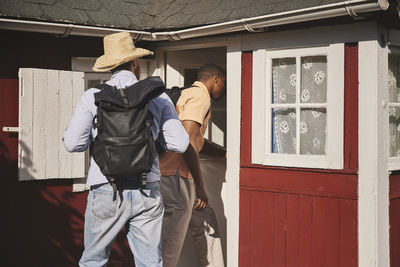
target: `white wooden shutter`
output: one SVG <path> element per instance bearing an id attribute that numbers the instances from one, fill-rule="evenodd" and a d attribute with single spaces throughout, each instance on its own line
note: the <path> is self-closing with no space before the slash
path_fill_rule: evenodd
<path id="1" fill-rule="evenodd" d="M 81 178 L 85 176 L 85 162 L 84 153 L 71 153 L 67 152 L 62 142 L 62 135 L 70 121 L 76 105 L 81 95 L 84 91 L 84 72 L 78 72 L 25 68 L 21 68 L 19 72 L 19 155 L 18 166 L 19 170 L 18 174 L 19 180 L 32 180 L 62 178 Z"/>

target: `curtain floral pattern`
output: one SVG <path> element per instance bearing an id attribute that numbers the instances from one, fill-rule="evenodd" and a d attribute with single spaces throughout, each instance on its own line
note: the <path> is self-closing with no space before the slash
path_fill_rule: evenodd
<path id="1" fill-rule="evenodd" d="M 284 58 L 280 59 L 274 59 L 272 62 L 272 73 L 273 71 L 272 82 L 273 93 L 272 100 L 272 104 L 292 104 L 296 103 L 296 58 Z M 272 114 L 273 127 L 272 128 L 273 133 L 272 136 L 273 141 L 272 151 L 273 153 L 296 154 L 296 110 L 291 108 L 273 109 Z"/>
<path id="2" fill-rule="evenodd" d="M 296 58 L 289 58 L 273 59 L 272 64 L 272 103 L 274 107 L 272 111 L 272 152 L 285 154 L 321 155 L 325 154 L 326 135 L 326 112 L 327 90 L 327 63 L 326 56 L 309 56 L 300 58 L 300 73 L 297 72 Z M 298 130 L 300 133 L 300 140 L 296 139 L 296 134 Z M 297 142 L 301 142 L 297 153 Z M 320 104 L 321 107 L 315 108 L 315 104 Z M 300 82 L 296 83 L 299 76 Z M 308 108 L 306 104 L 311 104 Z"/>
<path id="3" fill-rule="evenodd" d="M 388 88 L 389 86 L 389 100 L 390 104 L 400 104 L 400 56 L 391 54 L 389 56 Z M 389 120 L 390 142 L 390 157 L 400 157 L 400 106 L 395 107 L 390 107 L 389 112 Z"/>

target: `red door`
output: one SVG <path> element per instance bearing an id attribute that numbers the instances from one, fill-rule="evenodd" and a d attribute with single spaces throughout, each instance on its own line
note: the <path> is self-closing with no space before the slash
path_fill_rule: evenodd
<path id="1" fill-rule="evenodd" d="M 298 267 L 331 266 L 352 267 L 357 266 L 357 204 L 358 132 L 357 128 L 358 122 L 358 45 L 346 45 L 345 56 L 345 91 L 344 170 L 327 170 L 272 167 L 251 164 L 251 138 L 252 52 L 245 52 L 242 56 L 242 111 L 241 134 L 240 202 L 239 262 L 239 266 L 244 267 L 268 266 L 275 267 Z"/>

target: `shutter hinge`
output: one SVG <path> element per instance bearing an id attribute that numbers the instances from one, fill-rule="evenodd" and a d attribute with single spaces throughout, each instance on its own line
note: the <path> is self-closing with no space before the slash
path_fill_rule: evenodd
<path id="1" fill-rule="evenodd" d="M 3 132 L 19 132 L 19 127 L 4 127 L 2 128 Z"/>

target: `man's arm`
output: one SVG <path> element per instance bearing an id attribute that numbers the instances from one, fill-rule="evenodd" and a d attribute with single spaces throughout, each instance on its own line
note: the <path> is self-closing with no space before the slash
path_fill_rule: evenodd
<path id="1" fill-rule="evenodd" d="M 165 143 L 165 150 L 170 151 L 181 153 L 185 152 L 188 146 L 189 142 L 189 137 L 187 133 L 183 127 L 176 113 L 175 108 L 171 101 L 165 93 L 164 93 L 154 101 L 150 101 L 150 108 L 156 109 L 162 107 L 161 112 L 161 130 Z"/>
<path id="2" fill-rule="evenodd" d="M 196 138 L 200 133 L 200 124 L 194 121 L 188 120 L 183 120 L 182 124 L 189 136 L 190 145 L 189 145 L 187 150 L 183 153 L 183 157 L 194 179 L 196 186 L 196 190 L 197 200 L 194 208 L 199 210 L 203 209 L 207 206 L 208 198 L 204 188 L 204 184 L 199 162 L 199 149 L 197 146 Z"/>
<path id="3" fill-rule="evenodd" d="M 76 107 L 70 123 L 64 133 L 62 138 L 65 148 L 70 152 L 82 152 L 86 150 L 90 142 L 90 137 L 92 126 L 93 114 L 91 110 L 90 101 L 94 101 L 94 97 L 89 92 L 85 92 L 81 97 Z"/>

